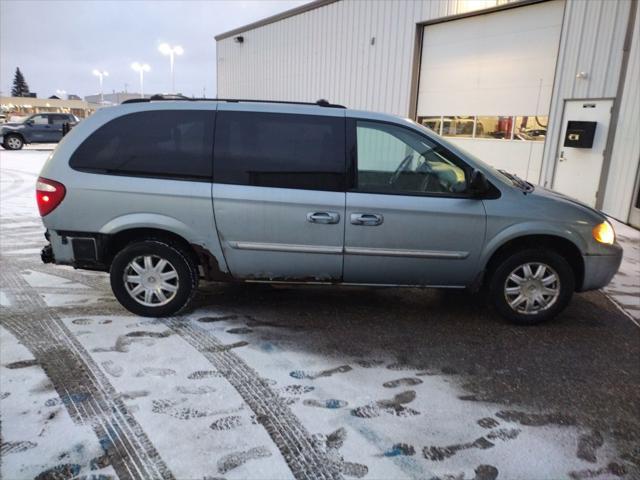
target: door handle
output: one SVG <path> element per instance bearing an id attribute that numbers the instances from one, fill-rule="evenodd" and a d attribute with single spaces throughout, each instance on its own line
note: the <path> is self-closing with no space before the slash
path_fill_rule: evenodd
<path id="1" fill-rule="evenodd" d="M 350 218 L 351 224 L 356 225 L 371 226 L 375 226 L 383 224 L 383 217 L 381 214 L 363 213 L 351 213 Z"/>
<path id="2" fill-rule="evenodd" d="M 326 224 L 335 224 L 339 223 L 340 219 L 339 213 L 333 212 L 311 212 L 307 214 L 307 221 L 311 223 Z"/>

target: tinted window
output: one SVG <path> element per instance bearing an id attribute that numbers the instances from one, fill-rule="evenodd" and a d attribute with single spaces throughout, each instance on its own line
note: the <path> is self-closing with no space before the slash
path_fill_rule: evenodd
<path id="1" fill-rule="evenodd" d="M 364 121 L 358 121 L 356 125 L 357 149 L 357 191 L 405 194 L 461 194 L 466 191 L 467 181 L 466 165 L 441 146 L 412 130 L 389 124 Z"/>
<path id="2" fill-rule="evenodd" d="M 70 121 L 69 117 L 65 115 L 51 115 L 50 118 L 52 124 L 55 125 L 61 125 Z"/>
<path id="3" fill-rule="evenodd" d="M 214 181 L 220 183 L 272 187 L 340 191 L 344 189 L 345 153 L 345 137 L 344 118 L 247 112 L 218 112 L 215 139 Z"/>
<path id="4" fill-rule="evenodd" d="M 214 112 L 193 110 L 165 110 L 133 113 L 114 119 L 100 128 L 85 140 L 71 157 L 70 164 L 72 168 L 99 172 L 149 176 L 211 179 L 212 144 Z"/>

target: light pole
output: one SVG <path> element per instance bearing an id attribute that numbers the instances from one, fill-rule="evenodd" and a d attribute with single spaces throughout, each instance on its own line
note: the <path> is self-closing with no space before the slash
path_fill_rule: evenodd
<path id="1" fill-rule="evenodd" d="M 181 46 L 173 46 L 173 47 L 166 43 L 162 43 L 164 44 L 160 44 L 158 48 L 159 52 L 170 57 L 170 68 L 171 80 L 172 92 L 170 93 L 175 93 L 175 86 L 174 63 L 174 55 L 181 55 L 185 52 Z"/>
<path id="2" fill-rule="evenodd" d="M 150 71 L 150 66 L 147 64 L 141 64 L 137 62 L 131 63 L 131 67 L 134 71 L 139 72 L 140 80 L 140 90 L 141 90 L 140 94 L 141 98 L 144 98 L 144 89 L 143 85 L 144 73 Z"/>
<path id="3" fill-rule="evenodd" d="M 103 71 L 96 69 L 94 69 L 92 73 L 96 76 L 100 77 L 99 78 L 100 94 L 101 104 L 105 103 L 104 102 L 103 89 L 103 78 L 108 76 L 108 72 L 107 71 Z"/>

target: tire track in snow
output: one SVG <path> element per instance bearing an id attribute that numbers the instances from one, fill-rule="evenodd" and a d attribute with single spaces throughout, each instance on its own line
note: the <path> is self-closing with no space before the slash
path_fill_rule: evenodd
<path id="1" fill-rule="evenodd" d="M 246 363 L 209 332 L 195 325 L 191 321 L 177 318 L 159 320 L 179 335 L 204 356 L 236 390 L 254 413 L 280 451 L 296 479 L 300 480 L 313 479 L 342 479 L 340 471 L 322 450 L 318 448 L 311 435 L 277 393 L 268 386 L 256 371 Z"/>
<path id="2" fill-rule="evenodd" d="M 74 421 L 91 425 L 108 456 L 120 480 L 149 478 L 158 479 L 174 479 L 173 475 L 152 444 L 141 427 L 130 413 L 125 404 L 94 361 L 63 323 L 46 305 L 37 292 L 23 279 L 18 270 L 11 262 L 4 261 L 0 281 L 3 288 L 7 287 L 12 291 L 15 302 L 2 319 L 2 325 L 20 340 L 42 366 L 53 384 L 69 414 Z"/>

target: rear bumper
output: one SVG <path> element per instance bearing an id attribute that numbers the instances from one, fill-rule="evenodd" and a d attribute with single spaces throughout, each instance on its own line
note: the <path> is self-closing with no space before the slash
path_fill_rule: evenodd
<path id="1" fill-rule="evenodd" d="M 607 285 L 618 271 L 622 260 L 623 252 L 623 248 L 616 244 L 612 247 L 616 250 L 611 255 L 587 255 L 583 256 L 584 264 L 584 278 L 583 283 L 579 291 L 595 290 L 603 287 Z"/>
<path id="2" fill-rule="evenodd" d="M 105 240 L 103 235 L 93 233 L 47 230 L 45 235 L 49 243 L 41 250 L 41 258 L 44 263 L 54 263 L 60 265 L 69 265 L 75 268 L 81 268 L 95 270 L 106 270 L 107 266 L 105 263 Z"/>

